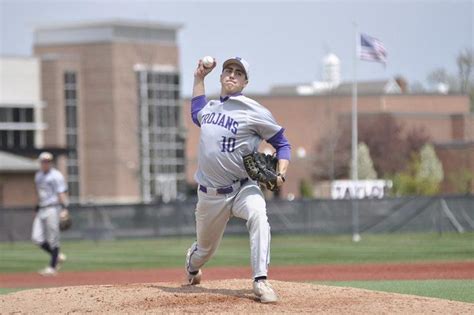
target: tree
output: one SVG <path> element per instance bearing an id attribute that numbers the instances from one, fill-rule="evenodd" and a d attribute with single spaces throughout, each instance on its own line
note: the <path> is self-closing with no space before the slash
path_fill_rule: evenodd
<path id="1" fill-rule="evenodd" d="M 470 89 L 472 89 L 473 82 L 474 72 L 474 54 L 472 49 L 465 49 L 459 53 L 456 60 L 458 68 L 459 82 L 460 93 L 468 93 Z"/>
<path id="2" fill-rule="evenodd" d="M 437 68 L 429 73 L 427 76 L 427 82 L 431 85 L 435 85 L 439 83 L 448 83 L 449 79 L 449 76 L 445 68 Z"/>
<path id="3" fill-rule="evenodd" d="M 369 148 L 371 156 L 373 160 L 375 170 L 379 176 L 393 174 L 404 169 L 409 160 L 411 155 L 419 150 L 423 145 L 429 141 L 429 137 L 423 128 L 415 128 L 405 131 L 406 127 L 396 121 L 392 115 L 383 113 L 385 114 L 372 115 L 365 117 L 361 117 L 359 126 L 359 141 L 366 143 Z"/>
<path id="4" fill-rule="evenodd" d="M 473 114 L 474 112 L 474 88 L 471 88 L 469 95 L 470 99 L 470 110 Z"/>
<path id="5" fill-rule="evenodd" d="M 440 185 L 444 177 L 444 174 L 441 162 L 437 157 L 434 149 L 431 144 L 425 144 L 419 153 L 413 154 L 406 170 L 403 171 L 396 174 L 392 177 L 393 183 L 393 192 L 397 195 L 434 195 L 438 193 L 440 188 Z"/>
<path id="6" fill-rule="evenodd" d="M 374 115 L 359 115 L 359 142 L 365 143 L 369 149 L 374 169 L 379 177 L 389 176 L 404 170 L 409 161 L 412 154 L 420 149 L 430 139 L 423 128 L 415 128 L 407 131 L 405 127 L 397 122 L 392 115 L 386 113 Z M 339 126 L 344 126 L 339 133 L 328 133 L 321 141 L 317 149 L 314 175 L 316 179 L 328 179 L 347 178 L 349 177 L 351 154 L 351 131 L 348 117 L 348 121 L 339 121 Z"/>
<path id="7" fill-rule="evenodd" d="M 358 166 L 358 178 L 361 179 L 377 179 L 377 174 L 374 168 L 373 163 L 373 162 L 370 155 L 370 151 L 368 147 L 364 142 L 358 144 L 358 156 L 357 160 Z"/>
<path id="8" fill-rule="evenodd" d="M 418 183 L 419 183 L 425 187 L 420 188 L 420 192 L 429 195 L 433 195 L 439 192 L 440 185 L 444 178 L 444 174 L 442 164 L 438 158 L 435 151 L 433 146 L 430 144 L 425 144 L 420 151 L 420 161 L 419 166 L 415 175 Z"/>
<path id="9" fill-rule="evenodd" d="M 310 182 L 311 181 L 305 180 L 307 179 L 302 179 L 299 184 L 299 186 L 300 196 L 303 198 L 314 198 L 314 193 L 313 188 Z"/>
<path id="10" fill-rule="evenodd" d="M 470 99 L 470 108 L 471 112 L 474 112 L 474 53 L 472 49 L 466 49 L 460 52 L 457 58 L 457 62 L 460 85 L 460 92 L 469 94 Z"/>
<path id="11" fill-rule="evenodd" d="M 443 68 L 437 68 L 428 74 L 427 79 L 427 81 L 432 89 L 436 90 L 440 84 L 445 84 L 448 86 L 449 90 L 456 91 L 458 88 L 458 81 L 456 77 L 450 74 Z"/>
<path id="12" fill-rule="evenodd" d="M 422 93 L 426 92 L 425 87 L 423 85 L 420 81 L 414 81 L 414 82 L 410 84 L 409 91 L 409 92 L 414 94 L 418 93 Z"/>
<path id="13" fill-rule="evenodd" d="M 421 149 L 424 145 L 430 141 L 430 138 L 423 127 L 414 127 L 407 132 L 404 139 L 405 143 L 405 154 L 406 154 L 408 158 L 413 154 Z"/>
<path id="14" fill-rule="evenodd" d="M 359 141 L 366 143 L 369 148 L 377 174 L 393 173 L 402 168 L 405 163 L 404 150 L 405 152 L 402 134 L 402 126 L 396 122 L 392 115 L 386 113 L 378 115 L 360 116 L 359 125 Z"/>
<path id="15" fill-rule="evenodd" d="M 434 70 L 427 75 L 427 81 L 432 89 L 437 89 L 440 84 L 445 84 L 449 86 L 449 92 L 454 92 L 468 94 L 470 98 L 470 106 L 471 112 L 474 112 L 474 53 L 471 48 L 467 48 L 460 51 L 456 59 L 456 63 L 458 70 L 457 75 L 450 74 L 443 68 L 439 68 Z"/>
<path id="16" fill-rule="evenodd" d="M 332 180 L 345 177 L 349 170 L 350 153 L 350 137 L 347 139 L 347 130 L 343 129 L 342 131 L 329 132 L 326 136 L 322 138 L 316 150 L 316 161 L 314 165 L 315 167 L 313 174 L 316 179 L 323 180 Z"/>
<path id="17" fill-rule="evenodd" d="M 472 190 L 472 188 L 471 188 L 474 184 L 474 172 L 471 171 L 467 168 L 462 168 L 452 172 L 449 176 L 449 181 L 453 187 L 454 189 L 454 193 L 465 194 L 469 194 Z"/>

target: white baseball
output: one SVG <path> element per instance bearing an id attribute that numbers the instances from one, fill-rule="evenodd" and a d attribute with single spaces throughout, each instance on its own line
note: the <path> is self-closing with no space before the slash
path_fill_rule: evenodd
<path id="1" fill-rule="evenodd" d="M 205 69 L 206 68 L 211 68 L 213 66 L 214 62 L 214 58 L 210 56 L 206 56 L 202 58 L 202 63 Z"/>

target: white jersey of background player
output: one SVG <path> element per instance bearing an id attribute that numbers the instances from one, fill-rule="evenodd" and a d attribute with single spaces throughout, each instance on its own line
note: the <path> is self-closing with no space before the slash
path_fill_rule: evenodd
<path id="1" fill-rule="evenodd" d="M 44 152 L 39 155 L 40 169 L 35 176 L 35 183 L 37 192 L 38 202 L 36 209 L 36 213 L 32 228 L 32 241 L 39 246 L 51 256 L 50 265 L 38 272 L 44 276 L 55 275 L 57 272 L 57 268 L 58 262 L 62 262 L 66 260 L 65 254 L 60 253 L 59 244 L 60 233 L 59 224 L 59 217 L 62 215 L 67 215 L 67 185 L 62 174 L 52 166 L 53 156 L 48 152 Z"/>
<path id="2" fill-rule="evenodd" d="M 250 238 L 251 256 L 251 264 L 254 278 L 253 287 L 254 292 L 261 302 L 277 302 L 277 296 L 267 280 L 268 266 L 270 259 L 270 228 L 266 213 L 266 203 L 257 182 L 249 180 L 243 164 L 242 156 L 257 150 L 262 140 L 269 142 L 277 150 L 279 176 L 277 182 L 278 187 L 283 184 L 290 157 L 290 146 L 283 134 L 285 130 L 276 123 L 270 112 L 255 101 L 241 94 L 247 84 L 249 76 L 249 64 L 239 56 L 225 61 L 220 79 L 221 87 L 221 95 L 219 100 L 206 101 L 204 79 L 216 66 L 216 61 L 210 68 L 205 68 L 200 60 L 194 75 L 193 97 L 191 107 L 191 114 L 194 123 L 201 128 L 199 149 L 198 168 L 195 177 L 198 184 L 198 202 L 196 208 L 196 226 L 197 240 L 188 251 L 186 258 L 186 267 L 187 277 L 190 284 L 199 284 L 202 276 L 201 267 L 211 258 L 218 246 L 230 217 L 235 216 L 246 220 Z"/>

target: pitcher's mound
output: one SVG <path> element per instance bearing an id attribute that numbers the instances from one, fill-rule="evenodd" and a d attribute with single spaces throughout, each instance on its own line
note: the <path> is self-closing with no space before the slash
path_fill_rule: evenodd
<path id="1" fill-rule="evenodd" d="M 437 299 L 356 289 L 276 281 L 271 282 L 281 300 L 276 304 L 261 304 L 255 298 L 251 290 L 251 280 L 224 280 L 222 281 L 205 281 L 200 286 L 189 286 L 176 283 L 82 286 L 27 290 L 0 296 L 1 313 L 106 313 L 184 313 L 190 312 L 207 313 L 211 312 L 226 313 L 238 312 L 243 313 L 298 313 L 362 313 L 366 314 L 395 313 L 411 314 L 416 313 L 456 313 L 474 314 L 474 304 Z"/>

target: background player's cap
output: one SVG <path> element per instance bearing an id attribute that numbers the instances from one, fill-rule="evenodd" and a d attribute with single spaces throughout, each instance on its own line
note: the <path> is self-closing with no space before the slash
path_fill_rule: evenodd
<path id="1" fill-rule="evenodd" d="M 53 159 L 53 155 L 51 153 L 47 152 L 43 152 L 39 155 L 38 159 L 41 161 L 52 161 Z"/>
<path id="2" fill-rule="evenodd" d="M 248 81 L 249 77 L 249 63 L 244 59 L 240 57 L 234 57 L 226 60 L 223 64 L 223 69 L 228 65 L 234 63 L 239 64 L 244 70 Z"/>

